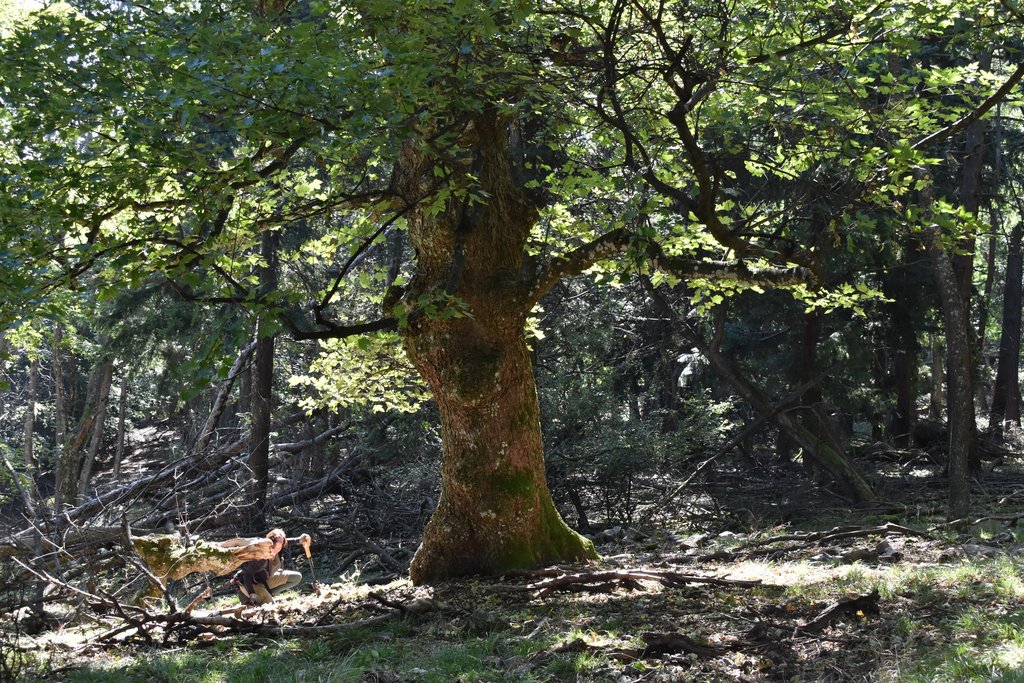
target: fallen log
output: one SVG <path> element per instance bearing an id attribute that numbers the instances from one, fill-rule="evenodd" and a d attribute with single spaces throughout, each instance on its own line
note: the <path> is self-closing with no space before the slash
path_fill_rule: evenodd
<path id="1" fill-rule="evenodd" d="M 197 572 L 208 572 L 219 576 L 229 573 L 247 561 L 273 558 L 273 541 L 268 538 L 238 538 L 217 542 L 199 540 L 186 547 L 178 534 L 154 534 L 131 537 L 133 547 L 155 576 L 163 581 L 180 579 Z"/>

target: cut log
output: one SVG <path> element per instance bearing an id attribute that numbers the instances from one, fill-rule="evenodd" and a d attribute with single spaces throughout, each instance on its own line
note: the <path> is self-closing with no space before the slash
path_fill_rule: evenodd
<path id="1" fill-rule="evenodd" d="M 180 535 L 174 534 L 155 534 L 131 538 L 133 547 L 155 576 L 163 580 L 177 580 L 196 572 L 209 572 L 219 576 L 229 573 L 247 561 L 273 558 L 273 541 L 268 538 L 235 538 L 220 542 L 198 541 L 187 547 L 182 544 Z"/>

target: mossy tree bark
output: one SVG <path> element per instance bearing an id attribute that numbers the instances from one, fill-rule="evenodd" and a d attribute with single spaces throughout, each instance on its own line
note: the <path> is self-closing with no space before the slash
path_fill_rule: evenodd
<path id="1" fill-rule="evenodd" d="M 524 333 L 525 320 L 533 304 L 534 278 L 525 247 L 538 213 L 516 185 L 509 155 L 507 127 L 497 114 L 487 113 L 473 117 L 463 128 L 459 144 L 469 151 L 464 159 L 446 162 L 448 172 L 473 175 L 471 192 L 485 194 L 485 202 L 453 196 L 439 213 L 417 208 L 408 214 L 409 240 L 416 253 L 416 272 L 400 302 L 410 312 L 408 324 L 401 328 L 408 355 L 431 388 L 440 413 L 443 448 L 441 497 L 410 568 L 413 583 L 421 584 L 469 574 L 494 574 L 515 568 L 597 557 L 592 544 L 567 526 L 555 508 L 546 482 L 536 386 Z M 411 206 L 429 190 L 438 161 L 412 144 L 406 146 L 395 185 Z M 426 311 L 425 303 L 442 300 L 465 305 L 468 315 L 453 317 Z"/>

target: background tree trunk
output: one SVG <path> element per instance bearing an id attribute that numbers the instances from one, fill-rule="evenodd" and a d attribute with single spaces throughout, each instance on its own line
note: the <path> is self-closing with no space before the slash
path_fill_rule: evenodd
<path id="1" fill-rule="evenodd" d="M 269 461 L 274 361 L 274 335 L 266 318 L 261 318 L 258 324 L 251 398 L 251 420 L 249 465 L 251 472 L 246 519 L 246 527 L 253 532 L 258 532 L 266 526 L 266 506 L 269 477 Z M 260 274 L 261 293 L 265 296 L 275 290 L 277 279 L 277 260 L 276 235 L 269 231 L 262 234 L 261 251 L 264 261 Z"/>
<path id="2" fill-rule="evenodd" d="M 842 448 L 825 405 L 824 396 L 819 383 L 815 383 L 801 396 L 800 422 L 805 425 L 813 438 L 835 452 L 842 453 Z M 818 347 L 821 331 L 821 315 L 817 312 L 804 314 L 800 350 L 800 357 L 797 364 L 796 381 L 797 386 L 811 382 L 819 374 L 818 359 Z M 807 459 L 809 463 L 815 461 L 812 457 Z"/>
<path id="3" fill-rule="evenodd" d="M 944 412 L 945 403 L 944 398 L 944 386 L 945 382 L 944 361 L 945 354 L 941 343 L 939 334 L 935 333 L 931 335 L 931 350 L 932 354 L 931 365 L 931 392 L 929 404 L 929 417 L 934 420 L 940 420 Z"/>
<path id="4" fill-rule="evenodd" d="M 81 499 L 84 495 L 90 481 L 94 464 L 101 446 L 112 381 L 114 359 L 109 357 L 101 361 L 98 373 L 95 396 L 93 400 L 92 410 L 95 417 L 92 428 L 92 432 L 87 453 L 82 463 L 77 489 L 76 500 Z M 104 343 L 109 343 L 109 338 Z"/>
<path id="5" fill-rule="evenodd" d="M 971 349 L 973 340 L 965 303 L 961 298 L 955 272 L 935 227 L 931 226 L 926 231 L 927 247 L 934 269 L 942 304 L 948 352 L 947 374 L 948 394 L 949 454 L 948 467 L 949 485 L 948 518 L 958 519 L 968 514 L 970 506 L 969 470 L 976 439 L 974 399 L 972 388 L 973 367 Z"/>
<path id="6" fill-rule="evenodd" d="M 59 516 L 66 498 L 64 494 L 68 481 L 75 481 L 72 477 L 70 471 L 73 463 L 68 462 L 68 457 L 66 451 L 66 422 L 65 395 L 61 354 L 61 347 L 63 339 L 63 327 L 58 323 L 55 327 L 52 343 L 52 369 L 54 384 L 55 456 L 55 490 L 54 513 Z"/>
<path id="7" fill-rule="evenodd" d="M 216 431 L 217 427 L 226 408 L 236 379 L 243 371 L 250 357 L 257 347 L 257 341 L 252 341 L 242 348 L 239 354 L 219 390 L 207 419 L 197 438 L 194 451 L 200 453 L 206 450 Z"/>
<path id="8" fill-rule="evenodd" d="M 117 480 L 120 476 L 120 470 L 125 443 L 125 432 L 127 405 L 127 398 L 129 386 L 129 372 L 126 366 L 122 374 L 119 393 L 118 418 L 115 453 L 113 464 L 113 477 Z"/>
<path id="9" fill-rule="evenodd" d="M 875 494 L 868 483 L 853 465 L 838 444 L 830 444 L 817 437 L 802 419 L 789 412 L 776 410 L 775 404 L 764 391 L 745 378 L 739 368 L 677 315 L 663 295 L 652 286 L 648 280 L 646 286 L 647 290 L 673 322 L 676 328 L 688 343 L 696 347 L 708 361 L 711 368 L 719 377 L 728 383 L 739 396 L 761 415 L 775 423 L 790 439 L 804 449 L 804 456 L 810 459 L 815 466 L 828 473 L 840 487 L 843 493 L 861 501 L 875 500 Z"/>
<path id="10" fill-rule="evenodd" d="M 36 466 L 33 449 L 35 404 L 37 392 L 39 369 L 38 357 L 33 357 L 30 362 L 28 376 L 27 401 L 23 432 L 24 436 L 23 455 L 25 465 L 32 471 L 36 470 Z"/>
<path id="11" fill-rule="evenodd" d="M 1024 234 L 1024 226 L 1019 219 L 1015 224 L 1009 237 L 1003 300 L 1001 333 L 997 369 L 992 398 L 989 428 L 999 435 L 1003 433 L 1004 423 L 1011 422 L 1020 427 L 1020 411 L 1017 399 L 1019 387 L 1019 367 L 1022 339 L 1022 279 L 1024 275 L 1024 255 L 1022 251 L 1022 238 Z"/>

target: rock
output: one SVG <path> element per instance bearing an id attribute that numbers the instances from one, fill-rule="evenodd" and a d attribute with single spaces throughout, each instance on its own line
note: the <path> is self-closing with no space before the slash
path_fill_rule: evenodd
<path id="1" fill-rule="evenodd" d="M 962 547 L 965 554 L 969 557 L 990 557 L 994 556 L 1000 552 L 1000 549 L 992 546 L 975 543 L 965 543 Z"/>
<path id="2" fill-rule="evenodd" d="M 842 563 L 851 563 L 860 562 L 873 563 L 879 561 L 878 553 L 873 550 L 865 548 L 856 548 L 843 554 L 839 558 Z"/>
<path id="3" fill-rule="evenodd" d="M 704 533 L 695 533 L 681 538 L 677 537 L 677 543 L 687 548 L 697 548 L 708 539 L 708 535 Z"/>
<path id="4" fill-rule="evenodd" d="M 598 532 L 590 537 L 593 542 L 598 543 L 608 543 L 620 539 L 623 535 L 622 527 L 618 526 L 614 526 Z"/>
<path id="5" fill-rule="evenodd" d="M 902 554 L 891 546 L 892 545 L 884 540 L 879 542 L 875 549 L 878 561 L 888 563 L 897 562 L 902 559 Z"/>

